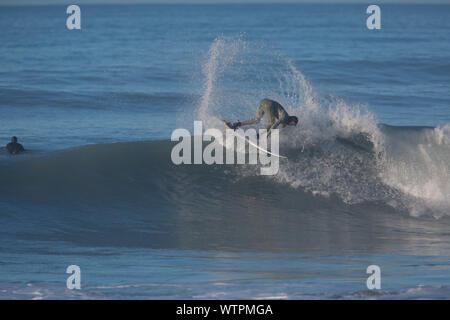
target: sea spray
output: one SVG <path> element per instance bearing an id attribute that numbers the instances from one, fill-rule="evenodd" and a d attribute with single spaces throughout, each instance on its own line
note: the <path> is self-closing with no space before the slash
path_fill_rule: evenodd
<path id="1" fill-rule="evenodd" d="M 402 192 L 401 202 L 396 204 L 407 208 L 411 215 L 418 216 L 428 213 L 436 217 L 450 215 L 450 124 L 443 127 L 431 128 L 406 128 L 402 130 L 392 127 L 385 127 L 387 143 L 383 169 L 380 175 L 384 183 L 393 187 Z"/>
<path id="2" fill-rule="evenodd" d="M 280 149 L 289 156 L 289 161 L 283 162 L 277 175 L 271 178 L 275 183 L 287 184 L 294 188 L 300 188 L 315 195 L 325 196 L 336 195 L 344 203 L 355 204 L 368 202 L 386 204 L 415 216 L 428 213 L 436 217 L 447 215 L 450 210 L 449 198 L 448 126 L 420 133 L 422 138 L 435 141 L 431 145 L 407 141 L 405 147 L 412 152 L 412 157 L 405 149 L 404 160 L 391 144 L 391 139 L 386 139 L 386 132 L 381 128 L 376 116 L 363 104 L 350 104 L 342 98 L 317 94 L 301 71 L 297 69 L 294 63 L 267 45 L 246 41 L 243 36 L 218 38 L 212 43 L 203 66 L 204 83 L 203 90 L 195 115 L 204 122 L 206 127 L 218 127 L 221 119 L 235 121 L 253 117 L 259 101 L 266 97 L 280 102 L 290 114 L 299 116 L 299 125 L 294 128 L 285 128 L 280 131 Z M 254 167 L 237 168 L 241 177 L 250 177 L 258 174 Z"/>

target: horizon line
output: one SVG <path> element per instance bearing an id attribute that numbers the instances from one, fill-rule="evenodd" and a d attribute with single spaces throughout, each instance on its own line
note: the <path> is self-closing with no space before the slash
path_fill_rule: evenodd
<path id="1" fill-rule="evenodd" d="M 340 0 L 336 1 L 325 0 L 313 1 L 315 0 L 285 1 L 275 2 L 270 0 L 242 1 L 243 2 L 235 1 L 220 0 L 217 2 L 206 2 L 197 0 L 186 2 L 169 2 L 157 0 L 153 2 L 142 0 L 128 2 L 124 3 L 106 0 L 95 1 L 91 2 L 86 2 L 82 1 L 76 4 L 80 6 L 101 5 L 165 5 L 169 6 L 176 5 L 204 5 L 208 6 L 221 5 L 303 5 L 301 4 L 314 5 L 370 5 L 369 2 L 354 0 Z M 429 1 L 417 0 L 388 0 L 386 1 L 376 1 L 378 5 L 450 5 L 450 1 L 446 0 L 433 0 Z M 21 7 L 28 6 L 32 7 L 43 6 L 67 6 L 73 4 L 68 1 L 67 3 L 62 3 L 65 1 L 52 2 L 54 1 L 40 3 L 32 2 L 27 2 L 21 3 L 17 1 L 6 2 L 0 3 L 0 7 L 4 6 L 13 7 Z"/>

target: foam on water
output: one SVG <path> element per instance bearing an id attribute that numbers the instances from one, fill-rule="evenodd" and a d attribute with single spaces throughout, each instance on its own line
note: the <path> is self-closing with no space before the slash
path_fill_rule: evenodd
<path id="1" fill-rule="evenodd" d="M 405 206 L 412 215 L 417 216 L 427 213 L 439 217 L 450 214 L 450 161 L 450 124 L 443 127 L 404 130 L 399 132 L 391 129 L 385 137 L 390 141 L 386 145 L 386 150 L 383 165 L 383 169 L 380 173 L 383 182 L 401 191 L 403 196 L 399 205 Z M 399 203 L 391 202 L 396 207 Z"/>
<path id="2" fill-rule="evenodd" d="M 290 114 L 300 118 L 298 127 L 282 129 L 280 141 L 281 154 L 289 153 L 289 160 L 281 162 L 279 174 L 272 178 L 278 182 L 288 184 L 295 188 L 301 188 L 316 195 L 328 196 L 336 193 L 345 203 L 380 202 L 408 212 L 412 215 L 430 214 L 436 217 L 450 214 L 449 125 L 432 129 L 414 130 L 414 138 L 404 139 L 379 124 L 376 116 L 368 110 L 366 105 L 349 103 L 338 97 L 318 95 L 293 63 L 266 45 L 246 41 L 243 36 L 234 38 L 220 37 L 215 40 L 211 46 L 203 66 L 204 82 L 203 93 L 197 109 L 197 119 L 202 120 L 206 128 L 221 128 L 220 118 L 232 121 L 253 118 L 259 101 L 264 98 L 270 98 L 280 102 Z M 240 169 L 243 175 L 255 175 L 258 171 L 248 167 L 244 170 Z"/>

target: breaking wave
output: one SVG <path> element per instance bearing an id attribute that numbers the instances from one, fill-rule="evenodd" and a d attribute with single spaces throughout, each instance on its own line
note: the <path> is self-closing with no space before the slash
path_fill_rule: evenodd
<path id="1" fill-rule="evenodd" d="M 280 149 L 289 155 L 289 161 L 282 162 L 279 174 L 273 178 L 277 182 L 286 183 L 295 188 L 301 188 L 315 195 L 329 196 L 335 194 L 345 203 L 380 202 L 408 212 L 414 216 L 429 214 L 438 217 L 450 214 L 450 125 L 436 128 L 414 127 L 392 127 L 379 124 L 375 115 L 368 110 L 367 106 L 350 104 L 337 97 L 329 96 L 325 97 L 317 94 L 301 72 L 288 60 L 271 48 L 261 44 L 250 43 L 242 37 L 232 38 L 221 37 L 216 39 L 210 48 L 203 67 L 204 85 L 203 92 L 196 111 L 197 119 L 202 120 L 207 128 L 221 127 L 220 119 L 235 120 L 253 117 L 259 101 L 264 98 L 274 99 L 282 104 L 289 113 L 300 118 L 298 127 L 284 129 L 281 134 Z M 255 175 L 258 171 L 249 168 L 241 171 L 241 175 Z M 255 64 L 254 60 L 267 62 Z"/>

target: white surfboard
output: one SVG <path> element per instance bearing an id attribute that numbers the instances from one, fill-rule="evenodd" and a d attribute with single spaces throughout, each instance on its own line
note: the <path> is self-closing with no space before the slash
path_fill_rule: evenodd
<path id="1" fill-rule="evenodd" d="M 236 132 L 236 136 L 240 137 L 242 139 L 251 145 L 264 152 L 270 155 L 275 156 L 281 158 L 288 158 L 285 156 L 279 155 L 270 151 L 267 150 L 261 147 L 257 144 L 253 142 L 249 139 L 247 137 L 243 136 Z M 225 124 L 225 125 L 228 129 L 232 129 L 226 121 L 222 120 Z"/>

